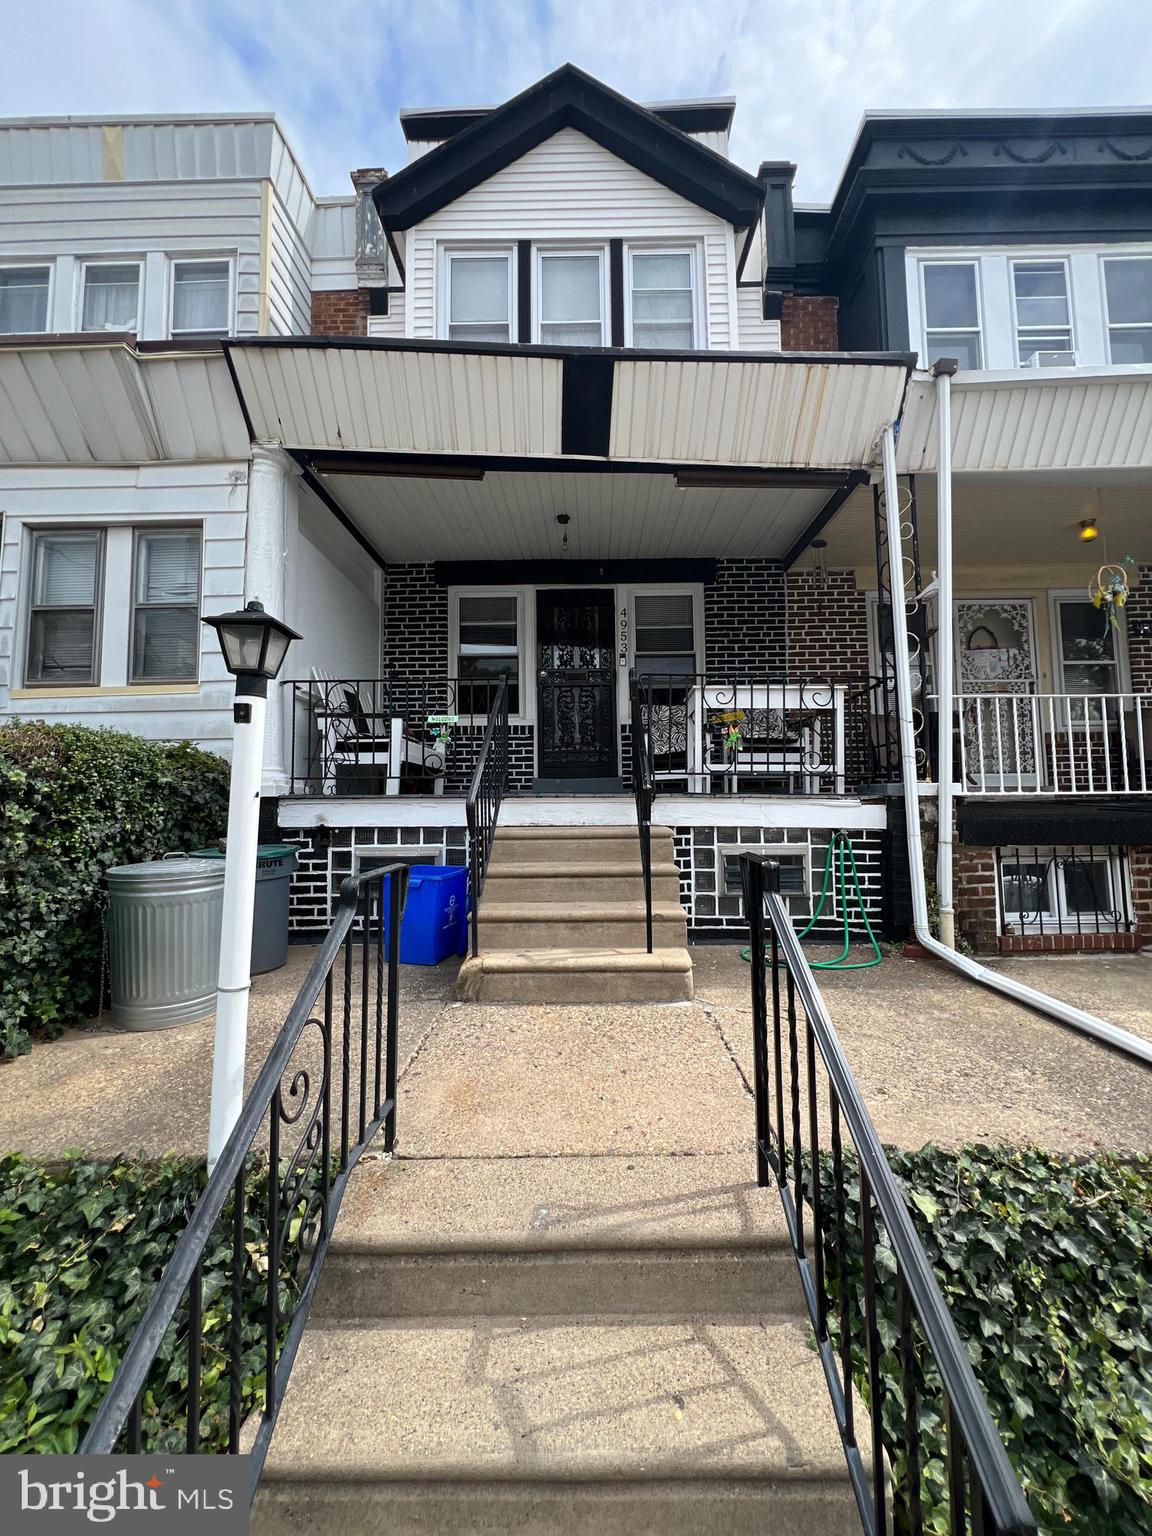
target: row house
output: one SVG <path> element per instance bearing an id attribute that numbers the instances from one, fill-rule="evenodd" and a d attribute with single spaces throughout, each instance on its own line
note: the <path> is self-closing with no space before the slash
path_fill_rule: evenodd
<path id="1" fill-rule="evenodd" d="M 919 776 L 932 784 L 943 732 L 955 742 L 957 926 L 978 949 L 1135 948 L 1152 938 L 1152 114 L 867 116 L 830 207 L 796 204 L 789 161 L 743 170 L 728 157 L 731 99 L 637 105 L 568 65 L 498 108 L 401 112 L 408 164 L 353 170 L 351 196 L 317 199 L 272 117 L 8 121 L 0 131 L 0 707 L 13 715 L 101 723 L 227 750 L 231 689 L 200 616 L 256 596 L 302 633 L 268 718 L 266 824 L 302 846 L 291 920 L 301 936 L 324 929 L 339 879 L 368 860 L 463 861 L 468 846 L 467 797 L 478 764 L 500 754 L 499 826 L 597 831 L 636 826 L 639 780 L 674 872 L 660 879 L 655 948 L 743 931 L 736 854 L 772 844 L 796 919 L 816 913 L 835 832 L 852 841 L 859 891 L 829 880 L 815 932 L 863 931 L 906 932 L 907 865 L 894 715 L 893 614 L 908 627 L 914 655 Z M 934 592 L 937 475 L 953 485 L 954 612 L 942 616 Z M 901 550 L 888 549 L 879 444 L 894 430 Z M 937 464 L 937 362 L 953 358 L 951 466 Z M 955 709 L 940 719 L 936 671 L 942 624 L 953 634 Z M 633 906 L 613 948 L 638 948 Z"/>

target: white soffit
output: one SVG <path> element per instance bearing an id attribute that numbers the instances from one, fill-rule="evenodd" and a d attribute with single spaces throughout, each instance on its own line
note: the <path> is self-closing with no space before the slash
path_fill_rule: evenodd
<path id="1" fill-rule="evenodd" d="M 1152 370 L 1136 368 L 1095 373 L 1082 369 L 1022 371 L 991 376 L 957 375 L 952 387 L 953 473 L 1029 472 L 1037 475 L 1066 472 L 1129 471 L 1152 467 Z M 897 446 L 897 468 L 903 474 L 936 469 L 936 384 L 919 376 L 910 384 Z"/>
<path id="2" fill-rule="evenodd" d="M 122 464 L 191 459 L 247 459 L 249 436 L 221 353 L 139 354 L 123 343 L 94 342 L 90 345 L 31 344 L 12 348 L 0 346 L 0 464 Z"/>
<path id="3" fill-rule="evenodd" d="M 399 563 L 438 560 L 561 559 L 563 534 L 556 515 L 567 513 L 568 556 L 573 559 L 595 559 L 783 556 L 832 494 L 828 487 L 678 489 L 671 473 L 581 473 L 575 468 L 570 472 L 487 471 L 482 481 L 364 475 L 325 474 L 319 478 L 386 561 Z"/>

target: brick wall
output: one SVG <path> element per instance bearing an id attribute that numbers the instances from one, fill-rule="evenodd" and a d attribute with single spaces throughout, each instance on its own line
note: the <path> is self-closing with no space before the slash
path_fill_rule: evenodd
<path id="1" fill-rule="evenodd" d="M 996 953 L 998 949 L 998 927 L 995 858 L 993 849 L 954 844 L 954 906 L 957 929 L 977 953 Z"/>
<path id="2" fill-rule="evenodd" d="M 838 299 L 833 296 L 784 294 L 781 318 L 781 345 L 783 351 L 835 351 L 839 349 L 838 326 Z"/>
<path id="3" fill-rule="evenodd" d="M 1152 636 L 1138 636 L 1132 632 L 1138 623 L 1152 624 L 1152 565 L 1140 565 L 1140 583 L 1133 590 L 1126 606 L 1128 654 L 1133 689 L 1138 692 L 1152 692 Z"/>
<path id="4" fill-rule="evenodd" d="M 312 296 L 311 331 L 315 335 L 362 336 L 367 334 L 367 319 L 369 311 L 369 288 L 355 288 L 347 290 L 314 291 Z"/>
<path id="5" fill-rule="evenodd" d="M 783 676 L 787 670 L 785 577 L 779 562 L 765 559 L 722 559 L 717 562 L 715 580 L 704 588 L 705 671 L 739 677 Z"/>
<path id="6" fill-rule="evenodd" d="M 830 570 L 822 583 L 813 571 L 792 569 L 786 580 L 787 626 L 787 670 L 799 677 L 865 678 L 869 675 L 868 603 L 866 594 L 859 590 L 852 570 Z"/>
<path id="7" fill-rule="evenodd" d="M 382 663 L 385 676 L 395 673 L 402 678 L 443 677 L 448 676 L 448 599 L 446 589 L 435 582 L 433 565 L 429 563 L 388 565 L 384 581 Z"/>

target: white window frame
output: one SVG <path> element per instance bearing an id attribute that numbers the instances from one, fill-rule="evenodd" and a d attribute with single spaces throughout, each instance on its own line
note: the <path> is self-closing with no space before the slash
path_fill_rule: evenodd
<path id="1" fill-rule="evenodd" d="M 1087 603 L 1089 599 L 1085 589 L 1051 589 L 1048 594 L 1050 626 L 1052 671 L 1055 686 L 1054 691 L 1060 694 L 1068 693 L 1064 676 L 1065 660 L 1061 641 L 1060 606 L 1063 602 L 1072 601 Z M 1120 625 L 1112 630 L 1115 656 L 1116 692 L 1123 693 L 1131 691 L 1128 666 L 1126 625 L 1122 619 Z M 1102 629 L 1107 617 L 1101 610 L 1100 619 Z M 1074 696 L 1082 696 L 1081 690 Z"/>
<path id="2" fill-rule="evenodd" d="M 128 635 L 128 685 L 134 687 L 154 687 L 169 684 L 174 686 L 199 684 L 201 651 L 198 644 L 194 647 L 195 665 L 193 675 L 182 678 L 136 677 L 136 615 L 138 610 L 171 607 L 189 607 L 194 609 L 198 622 L 203 595 L 204 567 L 204 541 L 202 524 L 137 525 L 133 527 L 131 583 L 131 600 Z M 138 581 L 142 538 L 154 534 L 194 534 L 197 540 L 199 555 L 197 566 L 197 585 L 195 598 L 184 604 L 166 603 L 142 603 L 138 596 Z"/>
<path id="3" fill-rule="evenodd" d="M 917 273 L 920 323 L 920 351 L 922 359 L 927 367 L 929 333 L 944 335 L 952 334 L 968 336 L 973 327 L 951 327 L 929 326 L 924 271 L 930 266 L 969 266 L 973 269 L 977 319 L 976 330 L 979 347 L 979 370 L 987 368 L 988 347 L 985 320 L 985 306 L 982 288 L 982 264 L 978 255 L 959 254 L 952 256 L 943 255 L 928 258 L 922 257 L 917 258 Z"/>
<path id="4" fill-rule="evenodd" d="M 624 245 L 623 261 L 625 345 L 630 348 L 635 347 L 633 327 L 633 285 L 632 264 L 634 256 L 661 255 L 689 255 L 692 293 L 692 341 L 689 350 L 696 351 L 704 349 L 705 343 L 703 296 L 702 292 L 705 270 L 700 243 L 695 241 L 665 242 L 629 242 Z M 660 352 L 668 349 L 658 348 L 641 348 L 637 350 Z"/>
<path id="5" fill-rule="evenodd" d="M 602 243 L 543 244 L 533 247 L 532 341 L 539 344 L 569 346 L 573 343 L 557 344 L 546 342 L 542 334 L 543 267 L 545 258 L 553 256 L 595 256 L 599 257 L 600 295 L 600 338 L 598 342 L 588 343 L 589 347 L 609 345 L 610 331 L 610 304 L 608 247 Z"/>
<path id="6" fill-rule="evenodd" d="M 142 331 L 144 294 L 144 261 L 137 257 L 113 255 L 86 258 L 79 263 L 79 277 L 76 286 L 74 327 L 77 333 L 96 336 L 109 333 L 102 330 L 86 330 L 84 326 L 84 308 L 88 269 L 92 267 L 133 266 L 137 271 L 137 302 L 134 332 L 139 337 Z"/>
<path id="7" fill-rule="evenodd" d="M 374 844 L 357 846 L 353 851 L 353 874 L 359 874 L 369 861 L 390 862 L 403 862 L 417 868 L 424 866 L 443 866 L 446 862 L 446 844 L 442 843 L 397 844 L 386 845 Z"/>
<path id="8" fill-rule="evenodd" d="M 188 330 L 175 330 L 173 324 L 176 290 L 176 272 L 178 267 L 188 264 L 217 263 L 227 264 L 229 281 L 228 288 L 228 325 L 223 335 L 230 337 L 236 335 L 237 271 L 236 259 L 231 253 L 216 252 L 168 254 L 168 270 L 166 316 L 166 338 L 176 341 L 187 339 L 195 341 L 203 339 L 200 332 Z"/>
<path id="9" fill-rule="evenodd" d="M 1017 307 L 1017 296 L 1015 284 L 1016 268 L 1040 265 L 1060 265 L 1064 270 L 1065 294 L 1068 317 L 1068 346 L 1065 350 L 1077 353 L 1076 305 L 1070 259 L 1065 255 L 1027 255 L 1010 256 L 1008 263 L 1008 294 L 1012 320 L 1012 343 L 1018 366 L 1022 368 L 1027 366 L 1019 357 L 1021 341 L 1021 327 Z M 1034 331 L 1037 327 L 1025 327 Z M 1035 348 L 1037 351 L 1050 349 Z M 1046 334 L 1051 334 L 1051 327 Z"/>
<path id="10" fill-rule="evenodd" d="M 506 258 L 508 273 L 508 319 L 509 334 L 507 343 L 476 342 L 477 346 L 508 345 L 523 339 L 518 337 L 518 264 L 515 244 L 504 241 L 486 245 L 477 243 L 462 244 L 446 243 L 440 246 L 437 267 L 437 289 L 438 295 L 436 332 L 438 339 L 450 341 L 451 309 L 451 274 L 453 261 L 500 256 Z M 468 346 L 466 341 L 455 341 L 455 345 Z"/>
<path id="11" fill-rule="evenodd" d="M 459 610 L 460 599 L 474 597 L 513 597 L 516 601 L 519 709 L 509 714 L 509 721 L 520 724 L 530 723 L 535 717 L 536 667 L 529 664 L 530 638 L 534 652 L 535 622 L 534 589 L 510 586 L 469 586 L 448 588 L 449 634 L 447 673 L 448 678 L 459 678 L 460 615 Z M 467 714 L 460 712 L 460 723 L 482 723 L 488 719 L 487 714 Z M 529 622 L 533 631 L 529 637 Z"/>
<path id="12" fill-rule="evenodd" d="M 1116 898 L 1114 905 L 1120 916 L 1113 920 L 1100 916 L 1098 929 L 1100 933 L 1124 932 L 1123 913 L 1133 914 L 1129 860 L 1121 859 L 1120 853 L 1097 847 L 1093 855 L 1086 845 L 1056 845 L 1005 845 L 998 849 L 996 895 L 999 932 L 1005 935 L 1024 935 L 1043 932 L 1055 934 L 1077 933 L 1077 917 L 1068 907 L 1062 860 L 1074 857 L 1108 864 L 1111 895 Z M 1014 862 L 1041 862 L 1046 865 L 1054 853 L 1056 862 L 1046 871 L 1047 899 L 1049 906 L 1041 922 L 1039 915 L 1010 913 L 1004 907 L 1003 864 Z M 1080 932 L 1097 932 L 1097 917 L 1093 914 L 1081 914 Z"/>
<path id="13" fill-rule="evenodd" d="M 0 336 L 7 336 L 19 334 L 42 335 L 52 334 L 52 326 L 56 281 L 56 263 L 52 258 L 47 259 L 7 260 L 0 262 L 0 273 L 19 270 L 48 270 L 48 280 L 44 329 L 36 332 L 0 332 Z"/>
<path id="14" fill-rule="evenodd" d="M 1152 318 L 1147 322 L 1112 322 L 1109 315 L 1106 270 L 1108 263 L 1139 260 L 1152 262 L 1152 248 L 1100 252 L 1099 263 L 1100 297 L 1106 354 L 1109 364 L 1120 367 L 1147 366 L 1151 365 L 1113 364 L 1112 353 L 1112 332 L 1113 328 L 1124 330 L 1147 329 L 1152 327 Z"/>
<path id="15" fill-rule="evenodd" d="M 694 648 L 697 674 L 705 672 L 704 625 L 704 586 L 700 583 L 676 583 L 648 584 L 640 583 L 616 588 L 616 610 L 618 622 L 622 613 L 627 613 L 627 645 L 621 648 L 617 636 L 617 647 L 620 663 L 617 694 L 620 723 L 631 723 L 631 705 L 628 678 L 636 663 L 636 596 L 690 595 L 692 601 Z"/>
<path id="16" fill-rule="evenodd" d="M 22 640 L 22 658 L 21 675 L 24 689 L 56 692 L 89 691 L 100 688 L 103 668 L 104 615 L 107 568 L 107 530 L 104 526 L 79 523 L 33 525 L 28 529 L 27 550 L 27 598 L 21 630 Z M 35 678 L 31 675 L 31 652 L 33 617 L 43 607 L 35 602 L 36 558 L 39 539 L 69 534 L 81 534 L 95 537 L 97 546 L 93 591 L 93 630 L 91 675 L 88 681 Z"/>
<path id="17" fill-rule="evenodd" d="M 717 845 L 716 854 L 717 898 L 738 894 L 727 889 L 725 866 L 726 859 L 746 853 L 767 854 L 778 861 L 781 867 L 798 868 L 802 876 L 800 890 L 780 890 L 780 894 L 786 902 L 793 900 L 806 901 L 811 898 L 813 891 L 810 844 L 721 843 Z M 828 914 L 834 920 L 837 914 L 833 911 Z"/>

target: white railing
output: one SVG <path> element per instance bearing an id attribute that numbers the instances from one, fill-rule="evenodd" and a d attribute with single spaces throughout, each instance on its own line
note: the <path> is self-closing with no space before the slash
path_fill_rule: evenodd
<path id="1" fill-rule="evenodd" d="M 1102 795 L 1152 793 L 1152 692 L 1100 694 L 958 694 L 956 698 L 961 792 L 971 795 L 988 794 Z"/>

